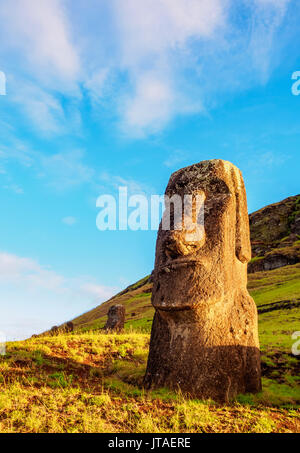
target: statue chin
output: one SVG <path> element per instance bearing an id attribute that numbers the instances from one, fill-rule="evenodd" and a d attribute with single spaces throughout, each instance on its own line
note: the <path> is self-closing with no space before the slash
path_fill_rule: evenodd
<path id="1" fill-rule="evenodd" d="M 193 275 L 188 268 L 192 265 L 187 265 L 187 267 L 179 267 L 166 272 L 163 268 L 153 290 L 152 303 L 154 308 L 166 311 L 177 310 L 187 310 L 196 309 L 204 305 L 211 305 L 215 303 L 220 302 L 224 299 L 224 285 L 220 282 L 216 283 L 214 278 L 214 285 L 210 284 L 212 277 L 206 266 L 199 265 L 193 267 Z M 191 274 L 195 277 L 191 279 Z"/>

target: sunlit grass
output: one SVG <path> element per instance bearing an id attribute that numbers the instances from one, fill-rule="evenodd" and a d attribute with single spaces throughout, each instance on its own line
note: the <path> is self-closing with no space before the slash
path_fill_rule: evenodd
<path id="1" fill-rule="evenodd" d="M 91 432 L 171 432 L 275 432 L 300 431 L 299 406 L 300 402 L 299 381 L 293 371 L 299 362 L 289 354 L 290 340 L 285 341 L 282 333 L 282 344 L 272 343 L 271 329 L 281 329 L 272 318 L 272 313 L 266 313 L 260 322 L 263 333 L 263 357 L 268 374 L 264 379 L 263 391 L 257 395 L 241 395 L 229 405 L 219 405 L 211 401 L 186 400 L 181 394 L 165 389 L 146 392 L 142 386 L 149 345 L 149 335 L 136 332 L 125 333 L 119 335 L 94 333 L 60 335 L 56 337 L 42 337 L 8 344 L 6 357 L 0 357 L 0 432 Z M 278 369 L 280 378 L 275 378 Z"/>

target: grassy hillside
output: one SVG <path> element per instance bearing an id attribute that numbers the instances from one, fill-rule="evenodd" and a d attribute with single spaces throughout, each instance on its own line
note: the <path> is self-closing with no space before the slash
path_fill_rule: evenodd
<path id="1" fill-rule="evenodd" d="M 7 354 L 0 358 L 0 432 L 165 432 L 300 432 L 300 356 L 293 355 L 291 349 L 296 340 L 291 338 L 293 333 L 300 330 L 300 263 L 271 270 L 249 274 L 248 288 L 258 307 L 263 384 L 262 392 L 256 395 L 240 395 L 228 405 L 219 405 L 211 401 L 187 400 L 180 394 L 164 389 L 153 391 L 145 391 L 142 386 L 147 360 L 151 328 L 154 310 L 151 304 L 152 283 L 150 278 L 146 277 L 99 306 L 73 320 L 75 332 L 53 336 L 47 334 L 22 342 L 7 344 Z M 253 244 L 258 254 L 253 262 L 263 260 L 275 250 L 275 256 L 279 240 L 287 253 L 290 246 L 283 234 L 287 225 L 290 230 L 289 239 L 295 240 L 298 215 L 294 208 L 298 206 L 298 197 L 280 204 L 278 210 L 291 209 L 290 221 L 282 228 L 281 222 L 270 220 L 273 209 L 258 213 L 252 223 L 252 234 L 263 237 L 266 224 L 264 219 L 268 217 L 272 227 L 280 226 L 277 233 Z M 105 324 L 109 307 L 115 304 L 123 304 L 126 309 L 125 333 L 121 334 L 106 334 L 100 330 Z M 259 246 L 263 252 L 263 256 L 259 256 Z"/>
<path id="2" fill-rule="evenodd" d="M 249 271 L 252 272 L 266 270 L 300 262 L 300 194 L 265 207 L 249 215 L 252 251 L 253 258 L 249 266 Z"/>
<path id="3" fill-rule="evenodd" d="M 133 332 L 117 335 L 95 333 L 68 334 L 51 337 L 40 337 L 22 342 L 8 344 L 6 356 L 0 358 L 0 432 L 156 432 L 300 432 L 299 359 L 291 355 L 291 333 L 299 328 L 299 307 L 288 310 L 260 314 L 259 325 L 262 353 L 263 391 L 257 395 L 241 395 L 229 405 L 219 405 L 211 401 L 186 400 L 179 394 L 163 389 L 148 392 L 142 389 L 142 381 L 145 371 L 149 345 L 149 334 Z"/>
<path id="4" fill-rule="evenodd" d="M 182 395 L 163 389 L 148 392 L 143 389 L 142 382 L 146 367 L 153 310 L 150 302 L 152 285 L 147 278 L 133 285 L 104 304 L 74 320 L 76 332 L 54 336 L 43 336 L 20 342 L 7 344 L 7 355 L 0 358 L 0 432 L 206 432 L 300 432 L 300 356 L 293 356 L 290 349 L 295 341 L 292 337 L 293 332 L 300 330 L 300 264 L 266 272 L 251 274 L 249 278 L 249 289 L 258 306 L 259 314 L 259 332 L 262 357 L 263 391 L 257 395 L 240 395 L 228 405 L 219 405 L 211 401 L 185 400 Z M 126 308 L 126 332 L 120 335 L 104 334 L 98 329 L 104 325 L 108 308 L 114 303 L 123 303 Z"/>
<path id="5" fill-rule="evenodd" d="M 286 300 L 300 299 L 300 195 L 296 195 L 274 204 L 265 207 L 249 215 L 253 259 L 249 265 L 249 290 L 258 305 L 276 303 Z M 121 304 L 126 307 L 126 328 L 132 327 L 143 329 L 146 333 L 150 331 L 153 314 L 153 309 L 151 305 L 151 294 L 152 286 L 149 277 L 145 277 L 104 303 L 90 311 L 74 319 L 75 330 L 87 331 L 102 328 L 106 321 L 106 316 L 110 305 Z M 264 271 L 265 267 L 272 269 L 278 268 L 272 271 Z M 292 266 L 286 266 L 291 262 Z"/>
<path id="6" fill-rule="evenodd" d="M 296 300 L 300 300 L 300 264 L 295 264 L 297 265 L 283 267 L 275 270 L 255 273 L 248 276 L 248 288 L 258 307 L 258 308 L 263 304 L 274 304 L 281 301 L 288 300 L 292 301 Z"/>
<path id="7" fill-rule="evenodd" d="M 143 330 L 145 332 L 150 332 L 154 310 L 151 304 L 151 297 L 152 285 L 148 277 L 131 286 L 121 293 L 94 309 L 77 318 L 73 321 L 76 330 L 86 331 L 95 330 L 103 327 L 107 318 L 107 313 L 110 306 L 116 304 L 123 304 L 126 309 L 126 322 L 125 326 L 126 330 L 131 328 Z M 279 307 L 278 303 L 282 303 L 288 305 L 285 301 L 291 301 L 300 302 L 300 264 L 284 267 L 270 271 L 249 274 L 248 281 L 248 289 L 258 306 L 268 304 L 273 304 L 274 308 Z"/>
<path id="8" fill-rule="evenodd" d="M 107 313 L 111 305 L 120 304 L 125 305 L 126 313 L 126 327 L 132 326 L 139 327 L 142 321 L 143 327 L 146 319 L 152 321 L 153 314 L 154 312 L 151 303 L 151 297 L 152 285 L 149 281 L 149 277 L 145 277 L 144 279 L 129 287 L 124 291 L 118 294 L 106 302 L 100 305 L 94 309 L 78 317 L 73 320 L 74 326 L 76 330 L 78 329 L 86 331 L 98 329 L 103 327 L 107 319 Z"/>
<path id="9" fill-rule="evenodd" d="M 267 206 L 249 215 L 251 236 L 251 241 L 255 243 L 260 241 L 261 247 L 266 249 L 271 246 L 275 246 L 287 240 L 290 234 L 298 234 L 298 220 L 300 217 L 300 195 L 296 195 L 276 203 Z M 256 249 L 254 246 L 253 248 L 254 254 Z"/>

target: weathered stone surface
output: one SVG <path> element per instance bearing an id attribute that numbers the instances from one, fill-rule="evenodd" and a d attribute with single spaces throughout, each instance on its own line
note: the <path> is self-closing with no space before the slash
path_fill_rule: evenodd
<path id="1" fill-rule="evenodd" d="M 167 387 L 179 389 L 191 397 L 210 398 L 221 401 L 227 401 L 239 393 L 256 392 L 261 389 L 260 368 L 260 356 L 257 325 L 257 308 L 247 289 L 247 264 L 251 257 L 251 253 L 246 195 L 243 179 L 239 170 L 231 163 L 220 160 L 202 162 L 178 171 L 172 175 L 166 190 L 167 195 L 179 194 L 183 198 L 184 194 L 194 194 L 205 193 L 205 236 L 198 244 L 188 242 L 186 231 L 164 231 L 160 225 L 157 241 L 152 302 L 155 309 L 155 315 L 152 329 L 149 358 L 144 383 L 147 388 Z"/>
<path id="2" fill-rule="evenodd" d="M 253 260 L 253 262 L 249 263 L 248 270 L 249 273 L 259 272 L 263 271 L 267 271 L 280 268 L 285 266 L 297 264 L 300 260 L 300 257 L 296 255 L 297 251 L 300 256 L 300 246 L 294 247 L 292 251 L 295 255 L 293 254 L 289 255 L 285 255 L 286 248 L 282 254 L 271 253 L 262 258 L 257 260 Z"/>
<path id="3" fill-rule="evenodd" d="M 267 206 L 249 215 L 252 249 L 252 254 L 253 258 L 247 267 L 249 273 L 274 269 L 295 264 L 300 262 L 300 245 L 299 241 L 300 227 L 300 195 L 295 195 L 281 201 Z"/>
<path id="4" fill-rule="evenodd" d="M 50 329 L 52 330 L 50 331 L 52 336 L 58 335 L 59 334 L 59 330 L 58 326 L 54 326 Z"/>
<path id="5" fill-rule="evenodd" d="M 104 329 L 108 331 L 118 331 L 118 332 L 124 329 L 125 317 L 125 307 L 122 305 L 113 305 L 115 306 L 111 306 L 108 312 L 108 319 Z"/>
<path id="6" fill-rule="evenodd" d="M 62 331 L 65 333 L 70 333 L 74 331 L 74 327 L 73 322 L 69 321 L 71 322 L 68 322 L 62 326 Z"/>

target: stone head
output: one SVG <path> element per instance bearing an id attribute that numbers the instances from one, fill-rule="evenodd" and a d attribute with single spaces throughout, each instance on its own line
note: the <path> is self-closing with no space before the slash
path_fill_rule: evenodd
<path id="1" fill-rule="evenodd" d="M 175 196 L 180 198 L 184 206 L 184 199 L 193 200 L 193 209 L 188 210 L 189 214 L 183 216 L 182 228 L 178 228 L 174 219 L 174 210 L 170 209 L 171 219 L 169 229 L 164 229 L 164 217 L 159 229 L 156 250 L 156 257 L 154 273 L 154 284 L 152 302 L 155 308 L 167 311 L 181 310 L 201 307 L 201 305 L 226 301 L 226 296 L 231 297 L 233 292 L 240 288 L 245 290 L 247 281 L 247 264 L 251 257 L 249 225 L 245 187 L 240 170 L 229 162 L 221 160 L 208 160 L 177 171 L 171 177 L 166 190 L 166 194 L 169 199 Z M 199 212 L 194 205 L 196 197 L 203 201 L 201 208 L 203 222 L 199 222 Z M 194 230 L 197 234 L 191 235 L 190 225 L 194 225 Z M 186 213 L 183 205 L 182 212 Z"/>

